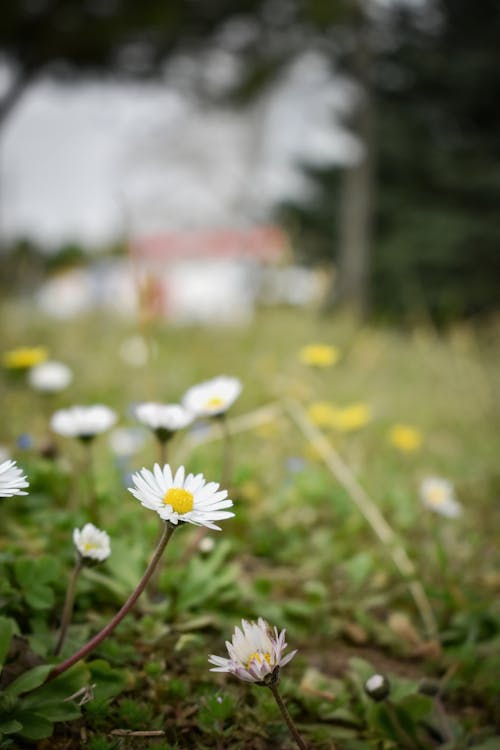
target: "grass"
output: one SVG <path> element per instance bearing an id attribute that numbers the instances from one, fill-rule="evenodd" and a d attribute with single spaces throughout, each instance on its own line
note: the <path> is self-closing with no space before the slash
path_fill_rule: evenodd
<path id="1" fill-rule="evenodd" d="M 388 747 L 494 748 L 500 741 L 500 717 L 496 700 L 499 668 L 500 610 L 495 599 L 500 584 L 498 542 L 499 490 L 498 327 L 479 330 L 461 324 L 441 337 L 426 328 L 403 332 L 380 328 L 357 328 L 349 321 L 287 310 L 261 311 L 252 326 L 242 329 L 190 329 L 151 324 L 139 332 L 146 336 L 151 357 L 145 367 L 128 366 L 120 356 L 124 341 L 139 333 L 129 324 L 100 316 L 64 323 L 43 320 L 20 303 L 4 308 L 4 349 L 39 343 L 74 369 L 74 382 L 65 393 L 45 400 L 5 373 L 1 379 L 3 415 L 0 438 L 30 477 L 30 495 L 3 500 L 0 554 L 4 611 L 28 638 L 30 657 L 49 658 L 73 560 L 72 529 L 87 522 L 81 445 L 49 434 L 46 421 L 53 409 L 75 403 L 105 402 L 119 411 L 122 425 L 132 425 L 131 404 L 143 400 L 177 401 L 189 385 L 224 372 L 241 378 L 245 390 L 230 412 L 234 420 L 267 404 L 276 404 L 275 417 L 234 435 L 231 492 L 236 514 L 213 539 L 213 550 L 185 554 L 197 532 L 185 526 L 173 536 L 154 586 L 89 661 L 95 693 L 78 720 L 57 724 L 49 740 L 19 740 L 19 747 L 62 748 L 292 748 L 269 692 L 208 671 L 207 655 L 224 653 L 224 644 L 241 618 L 263 616 L 287 632 L 288 643 L 300 653 L 283 672 L 283 691 L 292 714 L 310 747 L 352 749 Z M 126 473 L 156 461 L 156 447 L 151 437 L 128 462 L 116 460 L 105 435 L 96 440 L 95 469 L 100 525 L 112 536 L 112 555 L 105 564 L 82 572 L 73 621 L 63 655 L 70 654 L 113 615 L 139 580 L 159 534 L 158 518 L 141 507 L 127 491 Z M 393 564 L 391 545 L 381 543 L 351 497 L 283 406 L 287 398 L 307 409 L 313 402 L 326 401 L 342 406 L 361 401 L 370 405 L 374 419 L 356 432 L 322 431 L 355 481 L 370 496 L 415 567 L 437 623 L 437 638 L 428 637 L 406 580 Z M 197 431 L 195 437 L 175 437 L 172 458 L 216 481 L 221 471 L 221 443 Z M 430 474 L 450 478 L 465 512 L 453 521 L 424 510 L 418 496 L 420 480 Z M 410 736 L 401 738 L 388 706 L 371 702 L 363 692 L 363 680 L 377 670 L 388 674 L 392 687 L 391 700 Z M 299 347 L 315 341 L 338 345 L 343 355 L 333 368 L 309 369 L 298 360 Z M 412 424 L 424 438 L 420 450 L 405 454 L 390 444 L 387 435 L 394 423 Z M 418 687 L 424 677 L 437 682 L 440 700 L 420 694 Z M 30 435 L 31 448 L 14 447 L 23 433 Z M 446 728 L 439 716 L 441 702 L 446 712 Z"/>

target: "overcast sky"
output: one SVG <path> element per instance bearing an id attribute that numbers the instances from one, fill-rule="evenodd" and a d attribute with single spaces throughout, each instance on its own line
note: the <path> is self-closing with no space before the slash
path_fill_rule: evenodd
<path id="1" fill-rule="evenodd" d="M 0 142 L 0 231 L 4 237 L 29 236 L 48 247 L 74 240 L 90 245 L 101 245 L 123 235 L 176 228 L 236 226 L 267 220 L 273 203 L 285 197 L 304 195 L 309 188 L 297 165 L 302 161 L 319 164 L 349 162 L 359 157 L 359 146 L 339 123 L 353 95 L 345 81 L 332 77 L 324 61 L 312 53 L 296 62 L 278 82 L 272 94 L 249 111 L 203 110 L 198 103 L 171 87 L 156 85 L 81 84 L 68 87 L 44 80 L 28 91 L 7 123 Z"/>

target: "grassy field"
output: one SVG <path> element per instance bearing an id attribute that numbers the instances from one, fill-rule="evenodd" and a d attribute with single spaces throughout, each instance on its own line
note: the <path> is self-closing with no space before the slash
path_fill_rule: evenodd
<path id="1" fill-rule="evenodd" d="M 356 328 L 350 321 L 287 310 L 264 311 L 245 329 L 176 328 L 150 323 L 139 328 L 98 316 L 74 322 L 49 323 L 20 305 L 3 308 L 3 351 L 26 345 L 42 345 L 72 368 L 75 380 L 65 392 L 49 397 L 29 390 L 22 375 L 3 369 L 0 441 L 29 477 L 29 495 L 3 499 L 0 550 L 2 611 L 15 630 L 0 688 L 29 667 L 56 661 L 53 650 L 74 552 L 71 532 L 91 519 L 111 535 L 112 554 L 105 563 L 84 569 L 79 579 L 73 619 L 61 658 L 70 655 L 113 616 L 139 581 L 160 534 L 159 516 L 143 508 L 127 490 L 130 472 L 153 465 L 159 455 L 153 436 L 133 433 L 142 442 L 132 456 L 113 454 L 108 433 L 96 438 L 93 453 L 94 503 L 89 503 L 89 477 L 81 443 L 50 434 L 47 421 L 55 409 L 76 404 L 106 403 L 120 413 L 119 427 L 137 427 L 132 406 L 141 401 L 177 402 L 189 386 L 222 373 L 240 378 L 244 391 L 229 412 L 232 460 L 228 487 L 236 516 L 200 540 L 197 529 L 186 524 L 173 536 L 153 581 L 126 620 L 60 685 L 57 701 L 72 711 L 46 710 L 53 736 L 8 729 L 9 705 L 0 701 L 0 747 L 79 748 L 227 748 L 259 750 L 294 747 L 269 691 L 209 671 L 208 655 L 225 655 L 224 645 L 241 619 L 263 617 L 287 633 L 288 646 L 299 653 L 281 673 L 282 693 L 308 748 L 351 750 L 390 748 L 500 748 L 498 682 L 500 671 L 499 543 L 500 447 L 498 395 L 500 354 L 498 325 L 479 331 L 461 324 L 440 336 L 426 327 L 404 332 L 380 328 Z M 205 423 L 173 438 L 169 461 L 221 482 L 224 446 L 217 425 Z M 420 482 L 430 475 L 450 479 L 463 513 L 449 519 L 422 506 Z M 300 360 L 299 351 L 312 342 L 338 347 L 341 356 L 333 366 L 313 367 Z M 377 702 L 367 696 L 362 685 L 374 672 L 387 675 L 392 688 L 388 699 Z M 411 440 L 394 444 L 394 425 L 411 427 Z"/>

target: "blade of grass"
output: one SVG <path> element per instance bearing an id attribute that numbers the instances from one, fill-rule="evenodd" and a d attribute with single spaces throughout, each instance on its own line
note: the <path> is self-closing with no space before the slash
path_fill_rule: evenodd
<path id="1" fill-rule="evenodd" d="M 407 581 L 409 590 L 413 598 L 428 636 L 437 639 L 437 624 L 429 601 L 421 582 L 417 580 L 415 567 L 395 532 L 386 520 L 373 500 L 359 483 L 350 469 L 320 430 L 311 422 L 304 407 L 294 399 L 287 399 L 284 403 L 285 408 L 291 419 L 317 451 L 333 475 L 344 488 L 375 534 L 386 547 L 397 569 Z"/>

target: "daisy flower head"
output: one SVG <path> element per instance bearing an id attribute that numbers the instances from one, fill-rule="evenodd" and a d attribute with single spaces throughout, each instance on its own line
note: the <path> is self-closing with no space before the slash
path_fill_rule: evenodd
<path id="1" fill-rule="evenodd" d="M 422 503 L 431 510 L 441 515 L 451 518 L 455 518 L 461 515 L 462 511 L 462 505 L 456 500 L 452 483 L 447 479 L 435 477 L 428 477 L 421 482 L 420 489 L 420 495 Z"/>
<path id="2" fill-rule="evenodd" d="M 326 344 L 314 343 L 302 347 L 299 351 L 299 358 L 301 362 L 310 366 L 322 368 L 332 366 L 336 364 L 340 357 L 340 350 L 335 346 Z"/>
<path id="3" fill-rule="evenodd" d="M 278 681 L 280 668 L 288 664 L 297 652 L 295 649 L 284 657 L 283 653 L 287 645 L 285 641 L 285 629 L 280 634 L 275 626 L 273 630 L 261 616 L 256 623 L 242 620 L 242 628 L 236 627 L 232 638 L 232 642 L 226 641 L 226 647 L 230 658 L 221 657 L 214 655 L 209 656 L 209 662 L 215 666 L 209 671 L 230 673 L 245 681 L 268 686 Z"/>
<path id="4" fill-rule="evenodd" d="M 97 561 L 103 561 L 107 559 L 111 553 L 110 540 L 109 536 L 106 531 L 100 530 L 91 523 L 87 523 L 81 530 L 76 528 L 73 530 L 73 540 L 78 553 L 82 558 Z"/>
<path id="5" fill-rule="evenodd" d="M 180 405 L 176 404 L 164 404 L 152 402 L 145 402 L 137 405 L 134 411 L 136 418 L 144 425 L 151 429 L 155 434 L 159 440 L 168 440 L 175 432 L 188 426 L 193 420 L 193 414 Z"/>
<path id="6" fill-rule="evenodd" d="M 184 466 L 179 467 L 174 476 L 168 463 L 161 468 L 156 462 L 152 472 L 145 468 L 131 476 L 135 487 L 128 489 L 146 508 L 156 511 L 161 518 L 175 526 L 179 523 L 186 522 L 216 530 L 221 530 L 214 522 L 235 516 L 232 512 L 225 510 L 234 504 L 227 496 L 227 490 L 219 490 L 219 483 L 207 482 L 202 474 L 194 475 L 190 473 L 186 477 Z"/>
<path id="7" fill-rule="evenodd" d="M 65 437 L 74 437 L 84 440 L 90 440 L 99 434 L 107 430 L 116 422 L 117 418 L 116 413 L 107 406 L 98 404 L 90 406 L 74 406 L 70 408 L 56 411 L 52 416 L 50 424 L 53 431 Z"/>
<path id="8" fill-rule="evenodd" d="M 69 367 L 62 362 L 54 361 L 47 361 L 41 363 L 30 369 L 28 376 L 28 383 L 35 390 L 46 393 L 56 393 L 66 388 L 72 381 L 72 373 Z"/>
<path id="9" fill-rule="evenodd" d="M 234 402 L 242 391 L 242 384 L 238 378 L 223 375 L 201 383 L 189 388 L 182 400 L 183 406 L 197 417 L 205 417 L 220 416 L 224 414 Z"/>
<path id="10" fill-rule="evenodd" d="M 16 495 L 25 495 L 29 493 L 22 491 L 29 486 L 25 475 L 22 474 L 22 470 L 17 467 L 15 460 L 6 460 L 0 464 L 0 497 L 10 497 Z"/>

